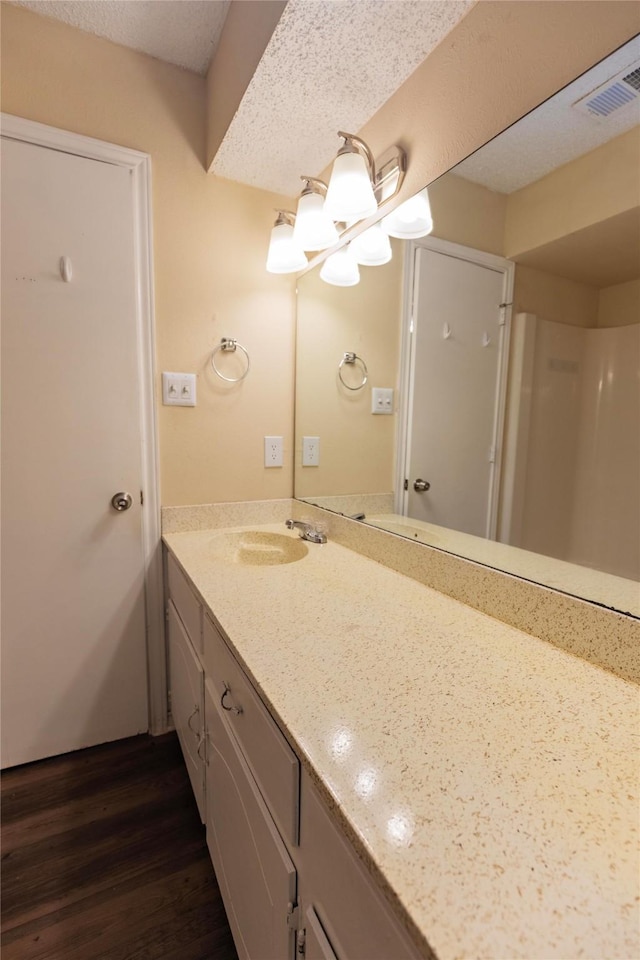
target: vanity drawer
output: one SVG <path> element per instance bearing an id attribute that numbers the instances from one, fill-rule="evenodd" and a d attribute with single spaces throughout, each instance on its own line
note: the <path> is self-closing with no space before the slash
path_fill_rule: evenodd
<path id="1" fill-rule="evenodd" d="M 300 842 L 296 857 L 300 880 L 299 899 L 314 909 L 315 918 L 306 911 L 305 919 L 312 932 L 312 956 L 356 960 L 423 960 L 425 956 L 412 941 L 371 877 L 342 830 L 335 821 L 305 770 L 302 779 Z"/>
<path id="2" fill-rule="evenodd" d="M 224 715 L 242 750 L 255 778 L 257 784 L 284 838 L 295 846 L 298 842 L 300 770 L 299 761 L 215 626 L 207 615 L 203 617 L 203 631 L 205 667 L 224 710 Z"/>
<path id="3" fill-rule="evenodd" d="M 186 577 L 170 553 L 167 553 L 167 573 L 169 597 L 173 602 L 186 629 L 187 633 L 197 652 L 202 654 L 202 607 L 193 592 Z"/>

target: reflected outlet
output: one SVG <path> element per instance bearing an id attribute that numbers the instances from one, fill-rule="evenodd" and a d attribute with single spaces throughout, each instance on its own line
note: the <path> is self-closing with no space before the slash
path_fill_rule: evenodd
<path id="1" fill-rule="evenodd" d="M 303 437 L 302 452 L 302 466 L 319 466 L 320 446 L 320 437 Z"/>

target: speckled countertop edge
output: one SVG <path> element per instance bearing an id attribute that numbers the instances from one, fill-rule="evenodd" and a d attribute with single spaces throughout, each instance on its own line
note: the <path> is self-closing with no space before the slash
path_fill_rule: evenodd
<path id="1" fill-rule="evenodd" d="M 382 883 L 391 902 L 396 901 L 403 905 L 402 897 L 398 901 L 398 893 L 395 886 L 386 884 L 384 864 L 380 864 L 371 845 L 368 841 L 366 833 L 354 826 L 351 817 L 344 811 L 344 785 L 340 786 L 340 777 L 335 783 L 325 769 L 323 773 L 317 766 L 317 746 L 308 742 L 304 735 L 300 735 L 300 718 L 293 720 L 282 707 L 283 703 L 282 696 L 272 689 L 268 678 L 269 668 L 256 669 L 258 654 L 251 647 L 251 640 L 243 639 L 247 623 L 242 629 L 232 603 L 229 609 L 221 609 L 221 598 L 217 596 L 218 590 L 211 591 L 207 586 L 208 578 L 207 573 L 195 577 L 195 584 L 202 599 L 208 607 L 215 607 L 215 619 L 228 639 L 255 684 L 274 713 L 323 795 L 330 803 L 339 819 L 353 840 L 361 856 Z M 476 617 L 475 624 L 489 621 L 489 629 L 494 639 L 498 636 L 513 636 L 514 632 L 500 624 L 441 597 L 437 602 L 441 610 L 448 611 L 447 616 L 457 618 Z M 189 561 L 188 550 L 184 553 L 185 541 L 181 534 L 176 542 L 176 537 L 168 536 L 167 542 L 189 575 L 194 579 L 194 570 L 193 563 Z M 586 674 L 594 683 L 597 676 L 604 685 L 620 682 L 611 677 L 603 680 L 607 676 L 585 664 L 582 670 L 593 671 Z M 419 930 L 424 937 L 423 927 L 415 924 L 415 918 L 411 918 L 408 927 L 414 938 Z M 550 648 L 545 655 L 538 650 L 535 657 L 543 656 L 543 661 L 551 654 Z M 456 952 L 450 953 L 445 949 L 439 956 L 457 956 Z M 388 581 L 398 585 L 399 580 L 394 580 L 394 573 L 389 573 L 385 575 L 393 579 Z M 370 603 L 375 603 L 377 597 L 369 597 L 364 600 Z M 430 945 L 421 938 L 421 945 L 424 950 Z M 513 951 L 512 956 L 525 956 L 525 954 Z M 575 956 L 587 956 L 590 954 L 575 952 Z M 366 565 L 358 564 L 359 571 L 366 569 Z M 557 650 L 554 656 L 562 658 L 563 654 Z M 524 642 L 536 643 L 530 638 L 524 638 Z M 254 618 L 252 629 L 256 630 L 256 622 Z M 249 637 L 251 634 L 251 623 L 249 623 Z M 286 617 L 286 622 L 290 622 L 290 617 Z M 463 953 L 465 957 L 472 953 Z M 375 578 L 376 574 L 368 571 Z M 432 591 L 424 591 L 430 595 Z M 574 660 L 570 657 L 569 664 Z M 252 621 L 253 614 L 248 619 Z M 567 662 L 560 660 L 566 666 Z M 412 596 L 417 597 L 415 591 Z"/>

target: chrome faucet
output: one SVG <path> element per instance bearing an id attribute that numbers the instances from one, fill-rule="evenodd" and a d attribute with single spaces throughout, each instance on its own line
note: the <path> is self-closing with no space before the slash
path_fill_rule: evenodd
<path id="1" fill-rule="evenodd" d="M 286 528 L 293 530 L 296 527 L 300 532 L 300 538 L 315 543 L 326 543 L 327 539 L 326 535 L 320 531 L 314 528 L 308 523 L 291 519 L 285 521 Z"/>

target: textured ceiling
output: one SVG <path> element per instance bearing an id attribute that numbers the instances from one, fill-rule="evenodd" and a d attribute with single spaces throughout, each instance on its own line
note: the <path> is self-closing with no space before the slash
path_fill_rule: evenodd
<path id="1" fill-rule="evenodd" d="M 60 20 L 72 26 L 200 74 L 205 74 L 218 42 L 230 0 L 13 0 L 18 4 L 42 15 Z"/>
<path id="2" fill-rule="evenodd" d="M 357 133 L 474 4 L 470 0 L 289 0 L 214 160 L 212 171 L 221 176 L 293 197 L 300 192 L 300 174 L 316 175 L 331 162 L 339 145 L 338 128 Z M 571 104 L 640 57 L 640 38 L 636 38 L 456 167 L 457 174 L 503 193 L 511 193 L 623 132 L 640 121 L 640 114 L 629 109 L 601 124 L 571 108 Z M 204 75 L 220 36 L 230 0 L 14 0 L 18 5 Z"/>
<path id="3" fill-rule="evenodd" d="M 640 57 L 640 37 L 636 37 L 613 54 L 569 85 L 461 163 L 455 169 L 455 174 L 507 195 L 539 179 L 559 166 L 567 163 L 630 129 L 640 122 L 640 105 L 637 103 L 604 121 L 594 119 L 572 108 L 572 104 L 624 69 Z"/>
<path id="4" fill-rule="evenodd" d="M 315 175 L 329 163 L 339 148 L 338 129 L 356 133 L 375 113 L 472 6 L 472 0 L 333 0 L 290 0 L 284 12 L 214 160 L 212 171 L 224 177 L 294 197 L 301 191 L 300 174 Z"/>

